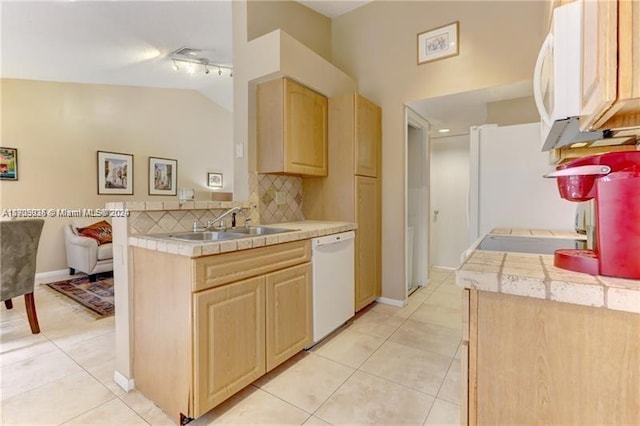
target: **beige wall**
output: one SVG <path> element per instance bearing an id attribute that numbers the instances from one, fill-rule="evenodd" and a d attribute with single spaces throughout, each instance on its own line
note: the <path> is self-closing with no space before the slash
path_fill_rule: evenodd
<path id="1" fill-rule="evenodd" d="M 205 185 L 207 171 L 223 172 L 225 191 L 233 190 L 232 114 L 195 91 L 99 85 L 60 83 L 3 79 L 1 83 L 2 145 L 18 148 L 19 178 L 17 182 L 0 182 L 1 209 L 20 208 L 103 208 L 107 201 L 177 200 L 177 197 L 148 196 L 148 156 L 178 160 L 178 187 L 194 187 L 202 198 L 208 194 Z M 134 195 L 97 195 L 97 150 L 134 154 Z M 39 250 L 37 272 L 65 269 L 66 263 L 62 226 L 69 220 L 48 218 L 45 224 Z"/>
<path id="2" fill-rule="evenodd" d="M 540 117 L 535 104 L 533 97 L 531 96 L 487 103 L 487 118 L 486 123 L 496 124 L 503 126 L 536 122 L 540 122 Z"/>
<path id="3" fill-rule="evenodd" d="M 502 85 L 530 79 L 539 47 L 542 42 L 548 6 L 547 2 L 475 1 L 465 2 L 425 1 L 421 2 L 401 1 L 374 1 L 332 21 L 332 56 L 334 64 L 358 81 L 360 92 L 382 107 L 383 115 L 382 177 L 383 181 L 383 266 L 383 296 L 394 299 L 404 299 L 404 211 L 405 159 L 404 136 L 405 127 L 403 106 L 408 101 Z M 460 21 L 460 55 L 417 66 L 416 41 L 418 33 L 453 22 Z"/>
<path id="4" fill-rule="evenodd" d="M 289 0 L 268 1 L 258 0 L 247 1 L 247 35 L 249 41 L 277 29 L 281 29 L 326 59 L 331 60 L 331 19 L 297 2 Z"/>

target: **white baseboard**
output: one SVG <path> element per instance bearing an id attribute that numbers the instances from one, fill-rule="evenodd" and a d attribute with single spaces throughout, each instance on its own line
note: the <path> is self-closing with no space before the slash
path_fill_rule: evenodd
<path id="1" fill-rule="evenodd" d="M 380 303 L 394 306 L 399 307 L 401 308 L 405 306 L 405 304 L 404 300 L 400 300 L 383 297 L 376 298 L 376 302 Z"/>
<path id="2" fill-rule="evenodd" d="M 454 267 L 436 266 L 432 266 L 431 269 L 447 271 L 454 271 L 457 269 Z"/>
<path id="3" fill-rule="evenodd" d="M 134 389 L 134 379 L 132 379 L 128 378 L 121 373 L 119 371 L 115 370 L 113 379 L 116 384 L 125 391 L 128 392 Z"/>
<path id="4" fill-rule="evenodd" d="M 35 274 L 35 279 L 42 279 L 54 277 L 61 276 L 69 275 L 69 269 L 64 269 L 60 270 L 57 270 L 38 273 Z"/>

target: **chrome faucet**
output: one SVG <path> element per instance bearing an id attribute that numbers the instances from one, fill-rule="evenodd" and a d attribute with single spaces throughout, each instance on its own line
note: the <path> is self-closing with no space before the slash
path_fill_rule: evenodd
<path id="1" fill-rule="evenodd" d="M 234 213 L 238 212 L 242 212 L 242 208 L 240 207 L 234 207 L 224 212 L 220 215 L 214 219 L 208 221 L 205 230 L 209 230 L 209 229 L 214 227 L 214 225 L 218 222 L 220 222 L 220 228 L 225 228 L 223 219 L 227 216 Z"/>

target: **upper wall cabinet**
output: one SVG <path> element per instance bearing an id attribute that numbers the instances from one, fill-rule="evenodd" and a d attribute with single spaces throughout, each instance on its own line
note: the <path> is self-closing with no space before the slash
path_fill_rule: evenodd
<path id="1" fill-rule="evenodd" d="M 307 176 L 327 176 L 328 170 L 327 162 L 328 101 L 326 97 L 288 78 L 282 78 L 259 84 L 257 88 L 257 172 L 264 173 L 285 174 Z"/>
<path id="2" fill-rule="evenodd" d="M 582 82 L 582 101 L 581 130 L 590 130 L 620 129 L 630 127 L 640 127 L 640 36 L 640 0 L 621 0 L 619 1 L 584 1 L 583 6 L 583 20 L 582 53 L 583 57 Z"/>
<path id="3" fill-rule="evenodd" d="M 380 163 L 381 137 L 381 108 L 365 98 L 356 93 L 355 98 L 356 132 L 355 155 L 355 174 L 360 176 L 379 177 L 379 172 L 378 168 Z"/>

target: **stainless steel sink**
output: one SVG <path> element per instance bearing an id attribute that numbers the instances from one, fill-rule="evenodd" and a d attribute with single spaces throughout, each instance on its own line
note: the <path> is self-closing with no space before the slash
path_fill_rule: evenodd
<path id="1" fill-rule="evenodd" d="M 233 239 L 243 238 L 245 236 L 243 234 L 224 232 L 207 231 L 205 232 L 184 232 L 180 233 L 170 234 L 165 237 L 179 240 L 192 241 L 219 241 Z"/>
<path id="2" fill-rule="evenodd" d="M 276 228 L 265 227 L 259 226 L 252 226 L 247 228 L 243 227 L 229 229 L 225 232 L 246 235 L 266 235 L 294 231 L 290 229 Z"/>
<path id="3" fill-rule="evenodd" d="M 187 232 L 173 233 L 165 235 L 166 238 L 185 241 L 196 242 L 219 241 L 246 238 L 253 236 L 267 235 L 293 231 L 289 229 L 264 227 L 260 226 L 252 226 L 246 228 L 242 227 L 226 229 L 223 231 L 209 231 Z"/>

